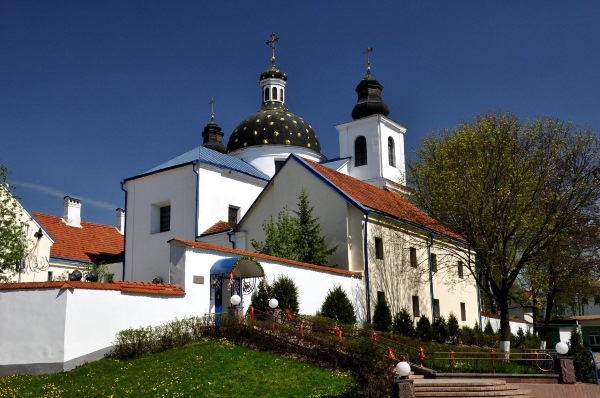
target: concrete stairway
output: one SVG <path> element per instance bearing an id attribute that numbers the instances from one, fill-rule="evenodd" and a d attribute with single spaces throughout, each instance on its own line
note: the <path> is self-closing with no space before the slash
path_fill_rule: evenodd
<path id="1" fill-rule="evenodd" d="M 519 390 L 518 385 L 508 384 L 504 380 L 484 379 L 414 379 L 414 383 L 415 397 L 419 398 L 434 397 L 438 398 L 475 397 L 487 398 L 494 397 L 508 397 L 529 398 L 530 390 Z"/>

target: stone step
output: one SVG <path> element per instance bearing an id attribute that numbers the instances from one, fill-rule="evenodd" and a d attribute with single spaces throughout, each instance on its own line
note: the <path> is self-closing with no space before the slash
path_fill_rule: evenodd
<path id="1" fill-rule="evenodd" d="M 458 397 L 479 398 L 506 397 L 512 397 L 525 398 L 529 397 L 530 390 L 519 390 L 518 385 L 508 384 L 504 380 L 485 379 L 422 379 L 413 381 L 416 398 L 454 398 Z"/>
<path id="2" fill-rule="evenodd" d="M 452 392 L 448 391 L 428 392 L 419 392 L 415 391 L 415 398 L 454 398 L 458 397 L 479 398 L 507 397 L 513 397 L 524 398 L 529 396 L 528 392 L 520 390 L 513 391 L 482 391 L 474 392 L 456 391 Z"/>
<path id="3" fill-rule="evenodd" d="M 415 391 L 441 391 L 439 390 L 448 391 L 507 391 L 518 390 L 518 385 L 512 385 L 509 384 L 505 385 L 495 385 L 473 386 L 472 385 L 466 386 L 448 386 L 418 385 L 414 385 Z"/>

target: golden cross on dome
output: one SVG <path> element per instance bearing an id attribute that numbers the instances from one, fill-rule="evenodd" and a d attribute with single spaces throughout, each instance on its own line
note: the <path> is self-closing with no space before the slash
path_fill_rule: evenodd
<path id="1" fill-rule="evenodd" d="M 211 98 L 209 102 L 209 103 L 211 107 L 211 121 L 214 121 L 215 117 L 214 110 L 214 105 L 216 101 L 215 102 L 214 98 Z"/>
<path id="2" fill-rule="evenodd" d="M 273 33 L 272 32 L 270 39 L 265 43 L 271 48 L 272 52 L 271 61 L 273 66 L 275 63 L 275 43 L 279 41 L 279 37 L 278 37 Z"/>
<path id="3" fill-rule="evenodd" d="M 367 47 L 363 54 L 366 54 L 367 60 L 367 76 L 370 76 L 371 74 L 371 70 L 370 55 L 373 51 L 374 50 L 373 47 Z"/>

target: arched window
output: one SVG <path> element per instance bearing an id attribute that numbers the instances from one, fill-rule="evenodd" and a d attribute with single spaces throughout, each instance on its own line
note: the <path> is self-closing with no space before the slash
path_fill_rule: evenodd
<path id="1" fill-rule="evenodd" d="M 388 137 L 388 155 L 389 165 L 393 167 L 397 166 L 396 165 L 395 158 L 395 148 L 394 141 L 392 137 Z"/>
<path id="2" fill-rule="evenodd" d="M 355 166 L 361 166 L 367 164 L 367 149 L 366 140 L 364 136 L 359 136 L 355 141 L 354 146 L 355 162 Z"/>
<path id="3" fill-rule="evenodd" d="M 267 87 L 265 87 L 264 92 L 264 102 L 269 101 L 269 88 Z"/>
<path id="4" fill-rule="evenodd" d="M 272 98 L 273 100 L 277 100 L 277 89 L 278 88 L 274 87 L 272 89 Z"/>
<path id="5" fill-rule="evenodd" d="M 280 91 L 280 99 L 283 103 L 284 101 L 284 92 L 282 88 Z"/>

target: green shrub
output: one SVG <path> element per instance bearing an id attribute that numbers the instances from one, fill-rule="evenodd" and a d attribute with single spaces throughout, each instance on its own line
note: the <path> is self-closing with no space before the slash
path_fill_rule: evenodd
<path id="1" fill-rule="evenodd" d="M 354 308 L 344 290 L 338 285 L 329 291 L 321 307 L 321 315 L 329 318 L 334 319 L 343 324 L 352 324 L 356 323 L 356 314 L 355 316 Z"/>
<path id="2" fill-rule="evenodd" d="M 485 344 L 484 334 L 478 322 L 475 322 L 475 324 L 473 328 L 473 332 L 475 340 L 474 344 L 478 345 L 479 346 L 484 346 Z"/>
<path id="3" fill-rule="evenodd" d="M 469 345 L 475 345 L 476 343 L 475 333 L 474 333 L 473 329 L 467 326 L 463 326 L 460 330 L 459 334 L 459 338 L 462 343 L 462 344 Z"/>
<path id="4" fill-rule="evenodd" d="M 257 291 L 252 295 L 251 306 L 255 308 L 258 311 L 266 312 L 271 310 L 268 304 L 269 301 L 272 297 L 272 287 L 267 285 L 265 289 L 264 283 L 260 282 Z"/>
<path id="5" fill-rule="evenodd" d="M 431 325 L 429 320 L 425 315 L 421 315 L 421 316 L 418 321 L 416 327 L 416 333 L 418 338 L 423 341 L 426 342 L 431 340 Z"/>
<path id="6" fill-rule="evenodd" d="M 142 356 L 153 351 L 154 335 L 152 327 L 147 327 L 143 328 L 133 329 L 132 328 L 121 331 L 116 336 L 113 349 L 110 355 L 115 358 L 120 359 L 129 359 Z"/>
<path id="7" fill-rule="evenodd" d="M 374 311 L 373 320 L 373 325 L 374 329 L 378 331 L 389 332 L 391 328 L 392 322 L 392 317 L 390 309 L 384 297 L 380 296 L 377 300 Z"/>
<path id="8" fill-rule="evenodd" d="M 448 329 L 446 321 L 444 317 L 440 315 L 440 317 L 435 318 L 431 326 L 432 334 L 432 339 L 439 343 L 444 343 L 447 341 L 449 333 L 448 334 Z"/>
<path id="9" fill-rule="evenodd" d="M 409 337 L 413 337 L 415 334 L 413 323 L 413 319 L 410 313 L 406 308 L 402 308 L 402 310 L 394 316 L 392 327 L 394 333 Z"/>
<path id="10" fill-rule="evenodd" d="M 349 360 L 348 369 L 356 384 L 355 389 L 349 396 L 377 398 L 388 398 L 393 384 L 393 374 L 390 361 L 384 354 L 379 346 L 369 341 L 359 342 L 357 341 L 349 346 Z"/>
<path id="11" fill-rule="evenodd" d="M 492 326 L 489 320 L 490 319 L 488 319 L 485 326 L 484 331 L 485 334 L 492 335 L 494 334 L 494 331 Z"/>
<path id="12" fill-rule="evenodd" d="M 524 333 L 522 328 L 520 326 L 515 337 L 514 335 L 514 341 L 511 341 L 511 345 L 514 345 L 515 348 L 524 348 L 525 338 L 525 333 Z"/>
<path id="13" fill-rule="evenodd" d="M 573 356 L 573 361 L 575 369 L 575 373 L 577 381 L 584 382 L 593 382 L 594 374 L 594 366 L 592 358 L 588 348 L 583 345 L 582 337 L 577 328 L 573 328 L 571 333 L 569 354 Z"/>
<path id="14" fill-rule="evenodd" d="M 272 283 L 270 294 L 271 292 L 272 298 L 276 298 L 279 304 L 278 307 L 284 310 L 289 309 L 293 314 L 297 314 L 299 305 L 298 298 L 298 288 L 294 281 L 289 276 L 281 276 Z"/>
<path id="15" fill-rule="evenodd" d="M 450 313 L 447 324 L 448 330 L 448 336 L 451 343 L 456 344 L 459 336 L 460 329 L 458 321 L 456 316 L 452 313 Z"/>

